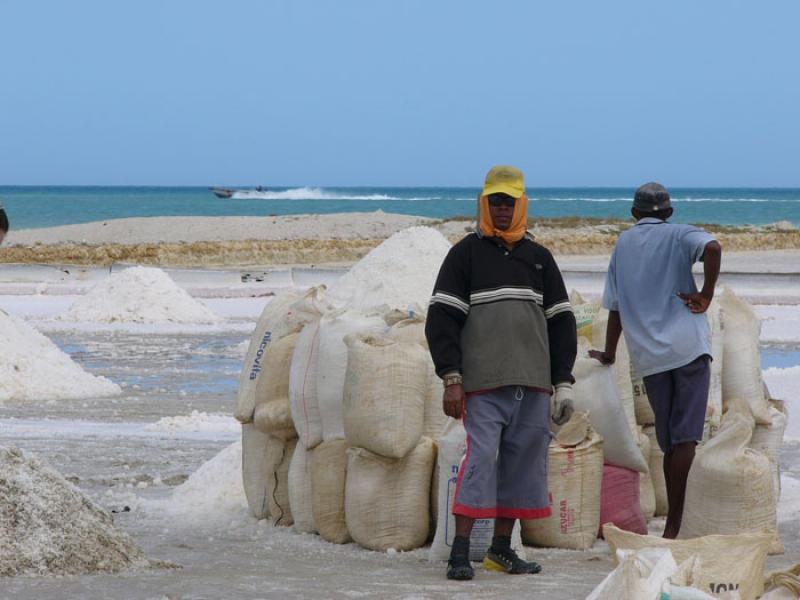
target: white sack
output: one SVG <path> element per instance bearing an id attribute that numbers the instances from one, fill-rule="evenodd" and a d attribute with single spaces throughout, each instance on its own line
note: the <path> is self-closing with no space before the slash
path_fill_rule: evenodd
<path id="1" fill-rule="evenodd" d="M 436 449 L 431 438 L 422 438 L 417 446 L 401 459 L 386 458 L 362 448 L 349 448 L 345 500 L 345 511 L 347 527 L 353 539 L 363 547 L 374 550 L 411 550 L 426 544 L 430 525 L 430 484 Z"/>
<path id="2" fill-rule="evenodd" d="M 671 592 L 670 578 L 679 573 L 680 568 L 669 550 L 665 548 L 648 548 L 635 552 L 620 550 L 617 554 L 618 566 L 587 596 L 586 600 L 660 600 L 664 598 L 671 599 Z"/>
<path id="3" fill-rule="evenodd" d="M 652 483 L 655 496 L 655 516 L 666 516 L 668 513 L 668 501 L 665 478 L 663 467 L 664 454 L 661 450 L 656 437 L 655 427 L 651 425 L 643 428 L 643 433 L 649 438 L 650 446 L 650 454 L 648 458 L 649 468 L 649 472 Z"/>
<path id="4" fill-rule="evenodd" d="M 314 319 L 303 328 L 297 339 L 292 357 L 289 378 L 289 397 L 292 420 L 302 445 L 307 449 L 312 449 L 322 441 L 322 424 L 317 395 L 317 378 L 319 351 L 320 319 Z"/>
<path id="5" fill-rule="evenodd" d="M 290 291 L 285 292 L 272 299 L 264 308 L 251 337 L 249 347 L 244 360 L 239 380 L 239 386 L 236 407 L 234 413 L 235 418 L 242 423 L 252 422 L 255 405 L 256 386 L 264 367 L 263 356 L 269 345 L 288 334 L 299 331 L 305 323 L 321 315 L 325 308 L 323 300 L 325 288 L 322 286 L 312 289 L 302 296 Z"/>
<path id="6" fill-rule="evenodd" d="M 770 401 L 770 425 L 756 425 L 748 447 L 766 454 L 770 462 L 773 481 L 773 492 L 776 503 L 780 498 L 781 491 L 780 472 L 780 453 L 787 422 L 787 417 L 784 404 L 778 401 Z"/>
<path id="7" fill-rule="evenodd" d="M 301 533 L 313 533 L 317 531 L 313 518 L 312 501 L 312 487 L 310 463 L 310 454 L 301 443 L 297 443 L 291 461 L 288 474 L 288 483 L 289 503 L 294 521 L 294 529 Z"/>
<path id="8" fill-rule="evenodd" d="M 438 488 L 437 527 L 434 539 L 431 545 L 429 557 L 432 562 L 448 560 L 455 535 L 455 518 L 452 511 L 458 472 L 466 450 L 466 432 L 460 420 L 448 419 L 438 441 Z M 477 561 L 482 560 L 491 543 L 494 527 L 494 519 L 476 519 L 470 537 L 470 559 Z M 519 524 L 517 521 L 512 532 L 512 546 L 524 559 L 525 555 L 521 540 Z"/>
<path id="9" fill-rule="evenodd" d="M 575 398 L 575 410 L 588 411 L 592 426 L 604 439 L 604 455 L 607 463 L 641 472 L 647 472 L 648 466 L 631 431 L 623 406 L 618 393 L 615 371 L 594 359 L 582 356 L 576 360 L 573 372 L 576 382 L 573 387 Z"/>
<path id="10" fill-rule="evenodd" d="M 650 470 L 646 473 L 640 473 L 640 503 L 643 514 L 648 521 L 655 516 L 656 508 L 656 498 L 652 475 L 652 465 L 649 464 L 649 459 L 651 452 L 650 438 L 643 432 L 639 432 L 639 447 L 645 457 L 647 457 Z"/>
<path id="11" fill-rule="evenodd" d="M 317 373 L 317 398 L 322 426 L 323 441 L 328 441 L 345 438 L 342 416 L 344 386 L 346 374 L 348 353 L 344 338 L 350 334 L 365 334 L 382 332 L 386 327 L 383 319 L 377 316 L 366 316 L 353 312 L 345 312 L 324 316 L 320 323 L 318 368 Z"/>
<path id="12" fill-rule="evenodd" d="M 562 427 L 556 439 L 551 442 L 549 449 L 548 484 L 551 500 L 552 514 L 546 518 L 521 521 L 521 531 L 523 542 L 528 545 L 583 550 L 591 548 L 596 539 L 600 523 L 600 504 L 603 469 L 603 440 L 598 434 L 583 427 L 577 439 L 565 440 L 569 429 L 582 421 L 588 423 L 585 413 L 574 413 L 569 422 Z"/>
<path id="13" fill-rule="evenodd" d="M 313 519 L 322 538 L 333 543 L 343 544 L 353 541 L 346 526 L 345 511 L 345 492 L 347 457 L 346 451 L 348 447 L 346 440 L 339 439 L 324 442 L 315 447 L 311 452 L 312 507 Z"/>
<path id="14" fill-rule="evenodd" d="M 773 536 L 766 534 L 711 535 L 687 540 L 674 540 L 622 531 L 612 525 L 605 525 L 603 529 L 604 537 L 609 544 L 612 555 L 616 557 L 618 550 L 625 549 L 637 551 L 646 548 L 669 548 L 677 563 L 682 563 L 695 555 L 697 559 L 692 574 L 692 585 L 717 597 L 730 590 L 738 590 L 742 600 L 755 600 L 763 589 L 764 581 L 763 574 L 767 551 Z"/>
<path id="15" fill-rule="evenodd" d="M 425 321 L 423 317 L 414 317 L 404 319 L 395 323 L 389 331 L 388 336 L 399 341 L 419 344 L 424 348 L 428 357 L 428 372 L 429 386 L 425 401 L 423 428 L 422 435 L 436 440 L 448 419 L 443 410 L 443 389 L 442 382 L 436 373 L 434 364 L 429 352 L 427 341 L 424 331 Z"/>
<path id="16" fill-rule="evenodd" d="M 252 423 L 242 424 L 242 465 L 243 485 L 249 508 L 253 516 L 258 519 L 263 519 L 270 516 L 269 497 L 274 487 L 275 477 L 284 453 L 284 442 L 265 433 L 258 431 Z"/>
<path id="17" fill-rule="evenodd" d="M 290 526 L 294 523 L 290 502 L 288 476 L 291 462 L 297 443 L 296 438 L 283 443 L 281 459 L 269 481 L 268 492 L 268 503 L 270 516 L 274 525 Z"/>
<path id="18" fill-rule="evenodd" d="M 343 408 L 343 422 L 346 439 L 351 446 L 360 447 L 389 458 L 402 458 L 416 446 L 422 435 L 425 402 L 429 389 L 427 353 L 419 344 L 399 342 L 387 337 L 350 335 L 345 338 L 348 350 L 348 362 L 344 387 Z"/>
<path id="19" fill-rule="evenodd" d="M 712 361 L 710 367 L 710 383 L 706 417 L 708 425 L 710 436 L 715 435 L 720 425 L 723 411 L 722 388 L 722 377 L 724 365 L 724 329 L 722 311 L 719 299 L 714 299 L 707 312 L 711 331 L 712 353 Z"/>
<path id="20" fill-rule="evenodd" d="M 257 382 L 255 395 L 256 401 L 253 422 L 258 430 L 264 432 L 281 439 L 288 440 L 296 438 L 297 434 L 292 418 L 289 400 L 289 380 L 290 368 L 295 345 L 298 337 L 296 332 L 271 343 L 263 354 L 264 364 L 264 369 Z"/>
<path id="21" fill-rule="evenodd" d="M 770 533 L 775 541 L 771 553 L 783 552 L 777 532 L 776 509 L 773 493 L 772 472 L 769 460 L 765 455 L 747 447 L 751 439 L 754 426 L 752 416 L 729 411 L 725 416 L 718 434 L 698 450 L 688 477 L 683 515 L 679 537 L 683 539 L 713 534 L 756 533 Z"/>
<path id="22" fill-rule="evenodd" d="M 722 381 L 722 395 L 726 411 L 729 401 L 742 400 L 749 405 L 756 423 L 769 424 L 769 407 L 764 394 L 759 347 L 760 323 L 751 306 L 739 298 L 728 288 L 724 288 L 719 298 L 722 312 L 724 332 L 723 339 L 724 343 Z"/>

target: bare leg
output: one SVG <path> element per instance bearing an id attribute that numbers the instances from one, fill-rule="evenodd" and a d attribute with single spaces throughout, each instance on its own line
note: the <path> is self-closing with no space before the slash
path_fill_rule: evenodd
<path id="1" fill-rule="evenodd" d="M 510 537 L 512 533 L 513 527 L 515 523 L 515 519 L 505 518 L 496 518 L 494 528 L 494 536 L 506 536 Z"/>
<path id="2" fill-rule="evenodd" d="M 467 516 L 459 515 L 455 515 L 455 519 L 456 529 L 455 535 L 469 539 L 471 534 L 475 519 Z"/>
<path id="3" fill-rule="evenodd" d="M 695 456 L 696 442 L 686 442 L 674 446 L 671 452 L 665 456 L 664 463 L 668 500 L 668 515 L 663 537 L 675 540 L 680 530 L 683 512 L 687 480 Z"/>

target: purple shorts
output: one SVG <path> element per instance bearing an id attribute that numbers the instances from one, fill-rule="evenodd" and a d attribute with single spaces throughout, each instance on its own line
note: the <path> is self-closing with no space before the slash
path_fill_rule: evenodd
<path id="1" fill-rule="evenodd" d="M 710 382 L 710 356 L 703 355 L 688 364 L 678 368 L 648 376 L 643 378 L 646 391 L 655 416 L 656 435 L 660 448 L 665 454 L 670 452 L 675 445 L 686 442 L 696 442 L 702 439 Z"/>

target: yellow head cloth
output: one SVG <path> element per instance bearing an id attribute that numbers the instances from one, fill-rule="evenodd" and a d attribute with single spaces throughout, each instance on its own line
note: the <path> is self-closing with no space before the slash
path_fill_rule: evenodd
<path id="1" fill-rule="evenodd" d="M 527 195 L 523 195 L 516 199 L 511 224 L 507 230 L 499 230 L 494 227 L 489 211 L 488 196 L 484 195 L 479 198 L 479 227 L 484 236 L 491 237 L 497 237 L 510 244 L 520 241 L 524 236 L 527 230 L 528 200 Z"/>

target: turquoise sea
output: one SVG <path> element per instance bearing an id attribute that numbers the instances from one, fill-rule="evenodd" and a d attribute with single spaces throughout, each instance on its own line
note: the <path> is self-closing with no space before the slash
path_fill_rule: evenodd
<path id="1" fill-rule="evenodd" d="M 478 189 L 451 187 L 430 188 L 410 187 L 320 187 L 271 188 L 259 194 L 243 193 L 232 199 L 218 199 L 206 187 L 64 187 L 0 186 L 0 201 L 5 205 L 14 229 L 45 227 L 129 217 L 178 216 L 273 215 L 367 211 L 381 211 L 441 218 L 474 214 Z M 675 188 L 671 190 L 675 205 L 674 222 L 713 223 L 735 225 L 771 223 L 785 219 L 800 227 L 800 189 L 690 188 Z M 530 214 L 534 217 L 582 216 L 628 218 L 634 188 L 529 188 Z"/>

